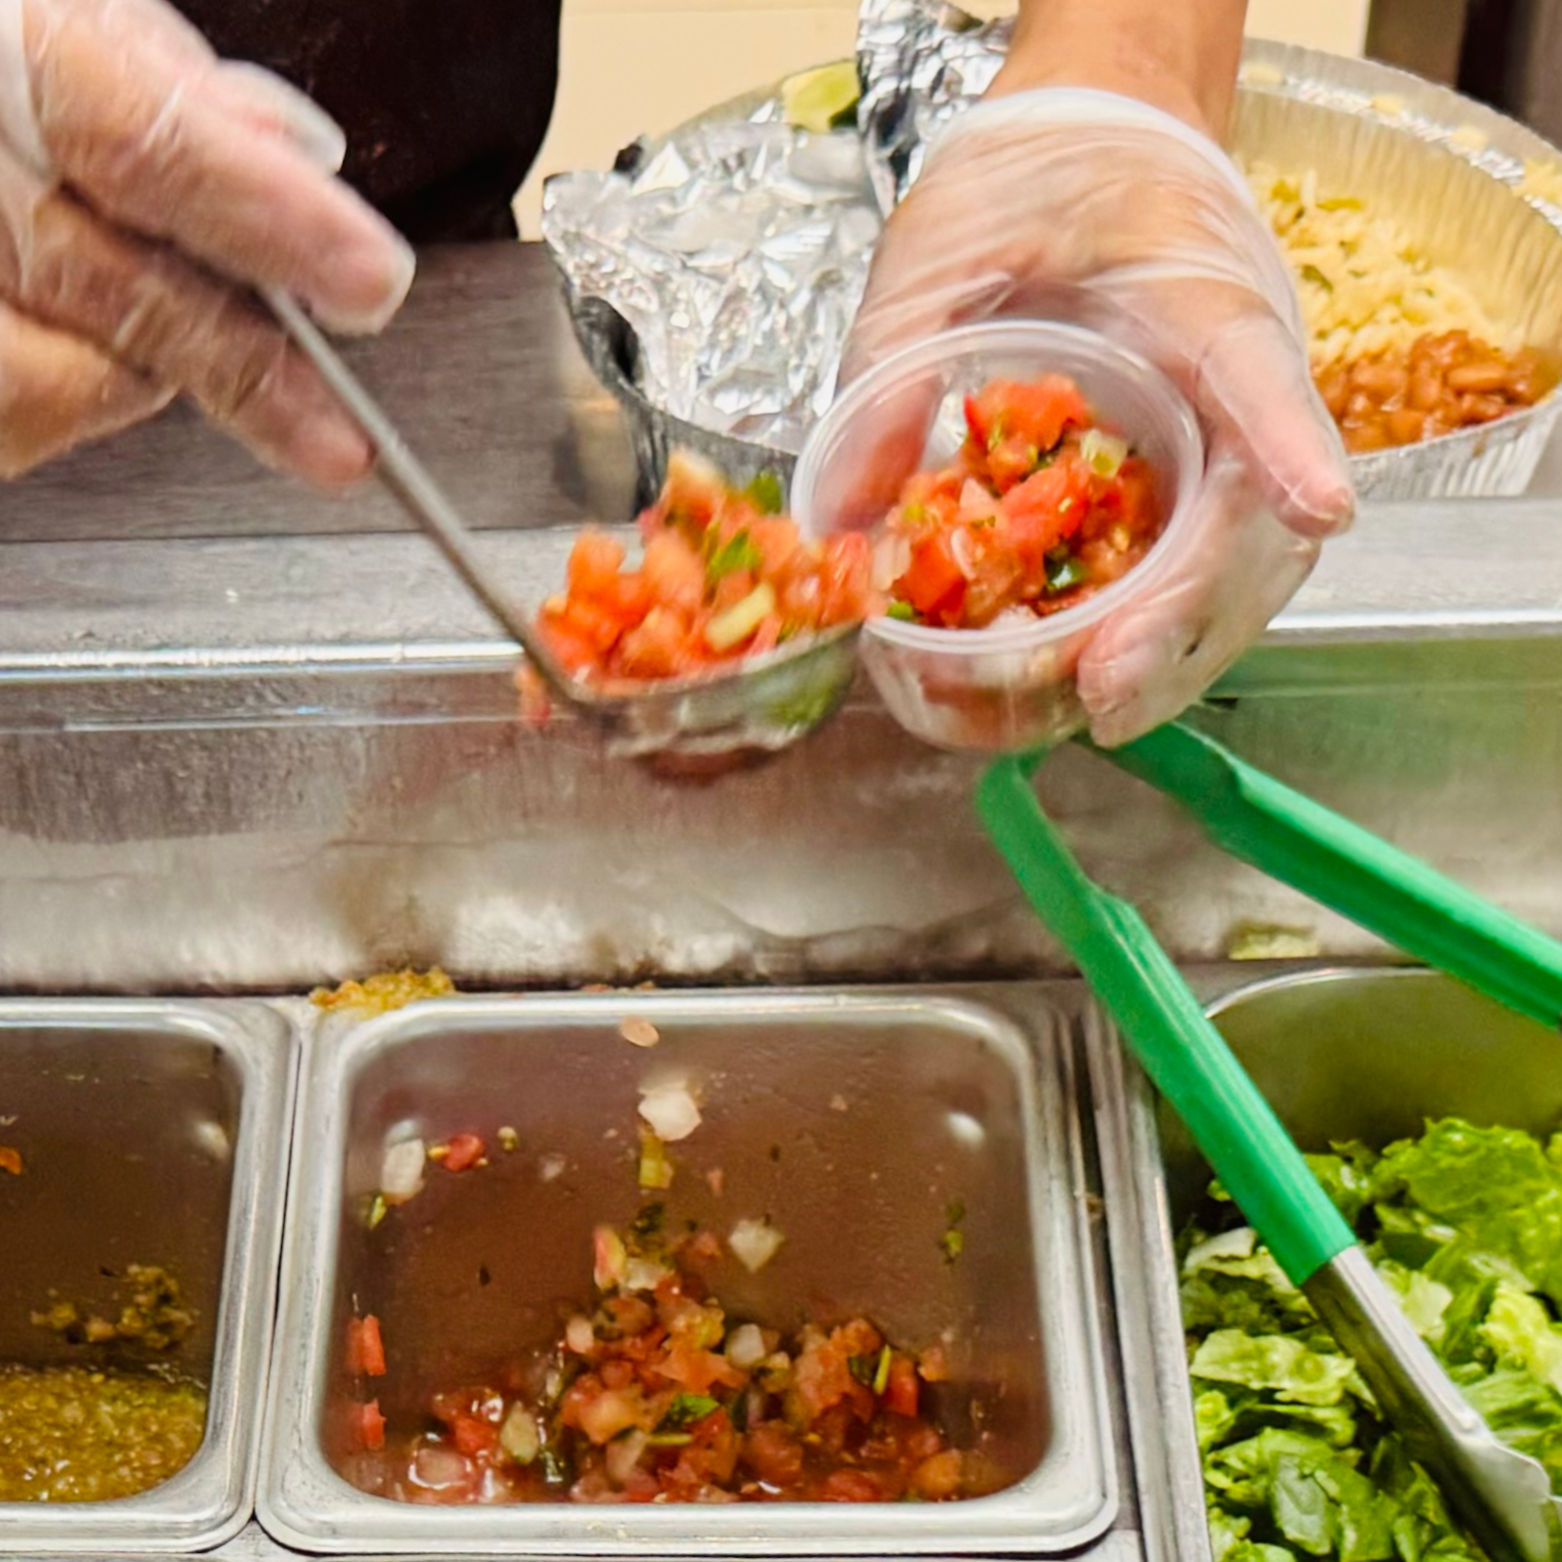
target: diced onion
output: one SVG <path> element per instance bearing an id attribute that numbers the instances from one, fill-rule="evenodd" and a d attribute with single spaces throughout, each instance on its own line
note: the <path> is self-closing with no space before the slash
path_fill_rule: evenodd
<path id="1" fill-rule="evenodd" d="M 729 1246 L 734 1254 L 750 1273 L 757 1273 L 772 1260 L 785 1240 L 783 1234 L 767 1222 L 744 1217 L 737 1222 L 729 1236 Z"/>
<path id="2" fill-rule="evenodd" d="M 472 1468 L 467 1459 L 454 1449 L 431 1443 L 419 1446 L 414 1456 L 410 1473 L 413 1483 L 429 1490 L 438 1491 L 463 1486 L 472 1478 Z"/>
<path id="3" fill-rule="evenodd" d="M 735 604 L 707 622 L 704 633 L 706 641 L 713 650 L 721 652 L 732 648 L 753 634 L 768 615 L 775 610 L 777 603 L 775 590 L 769 582 L 763 581 Z"/>
<path id="4" fill-rule="evenodd" d="M 427 1153 L 424 1141 L 419 1138 L 402 1140 L 386 1147 L 382 1158 L 380 1190 L 387 1203 L 403 1203 L 415 1196 L 423 1188 L 423 1176 Z"/>
<path id="5" fill-rule="evenodd" d="M 969 530 L 962 526 L 953 529 L 949 535 L 949 547 L 950 553 L 961 573 L 968 581 L 975 577 L 975 561 L 972 551 L 972 540 Z"/>
<path id="6" fill-rule="evenodd" d="M 621 1237 L 610 1226 L 598 1225 L 593 1232 L 594 1283 L 599 1290 L 613 1290 L 624 1282 L 627 1266 L 627 1250 Z"/>
<path id="7" fill-rule="evenodd" d="M 516 1403 L 509 1410 L 501 1426 L 499 1437 L 501 1446 L 507 1455 L 518 1464 L 530 1465 L 540 1452 L 541 1442 L 535 1418 L 524 1404 Z"/>
<path id="8" fill-rule="evenodd" d="M 570 1351 L 578 1355 L 588 1355 L 595 1345 L 594 1331 L 590 1319 L 582 1315 L 574 1315 L 567 1321 L 565 1333 L 565 1342 Z"/>
<path id="9" fill-rule="evenodd" d="M 675 1082 L 644 1087 L 638 1112 L 662 1141 L 671 1143 L 687 1138 L 701 1123 L 701 1113 L 687 1084 Z"/>
<path id="10" fill-rule="evenodd" d="M 872 582 L 876 590 L 887 592 L 906 572 L 910 565 L 912 550 L 909 538 L 899 533 L 888 533 L 876 542 L 872 556 Z"/>
<path id="11" fill-rule="evenodd" d="M 958 518 L 964 522 L 990 520 L 997 514 L 997 502 L 992 494 L 975 478 L 967 478 L 961 490 L 958 509 Z"/>
<path id="12" fill-rule="evenodd" d="M 651 1022 L 643 1018 L 627 1018 L 619 1023 L 619 1034 L 624 1040 L 637 1047 L 648 1048 L 657 1045 L 660 1039 L 659 1031 Z"/>
<path id="13" fill-rule="evenodd" d="M 755 1367 L 763 1360 L 767 1353 L 762 1331 L 757 1325 L 750 1323 L 739 1326 L 729 1336 L 726 1347 L 726 1355 L 733 1366 L 745 1370 Z"/>
<path id="14" fill-rule="evenodd" d="M 1105 478 L 1111 478 L 1117 474 L 1128 454 L 1128 445 L 1126 441 L 1096 428 L 1090 428 L 1085 431 L 1080 440 L 1080 455 L 1096 474 Z"/>
<path id="15" fill-rule="evenodd" d="M 653 1291 L 670 1272 L 665 1266 L 645 1257 L 635 1256 L 628 1259 L 624 1281 L 624 1288 L 631 1291 Z"/>
<path id="16" fill-rule="evenodd" d="M 633 1473 L 646 1447 L 647 1435 L 643 1430 L 633 1429 L 618 1436 L 608 1443 L 604 1459 L 607 1474 L 615 1486 L 621 1487 L 625 1485 Z"/>

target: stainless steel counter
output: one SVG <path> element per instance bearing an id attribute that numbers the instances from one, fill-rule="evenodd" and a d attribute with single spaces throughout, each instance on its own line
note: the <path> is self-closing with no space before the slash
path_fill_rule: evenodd
<path id="1" fill-rule="evenodd" d="M 348 357 L 420 452 L 426 455 L 472 525 L 510 527 L 578 523 L 586 513 L 623 515 L 634 477 L 614 403 L 596 384 L 575 346 L 543 246 L 499 243 L 426 252 L 411 297 L 390 333 L 378 340 L 346 344 Z M 0 500 L 0 542 L 166 537 L 259 536 L 398 530 L 406 526 L 395 504 L 371 485 L 345 499 L 315 495 L 269 474 L 180 405 L 149 426 L 71 457 L 5 489 Z"/>
<path id="2" fill-rule="evenodd" d="M 6 490 L 1 506 L 0 679 L 0 989 L 290 989 L 400 961 L 441 962 L 466 982 L 497 985 L 621 979 L 785 980 L 1010 974 L 1056 964 L 968 810 L 975 762 L 919 748 L 863 693 L 817 738 L 768 767 L 689 790 L 606 760 L 592 734 L 566 720 L 538 736 L 515 724 L 510 657 L 419 537 L 406 534 L 378 493 L 324 501 L 257 471 L 205 430 L 177 416 Z M 1546 499 L 1383 508 L 1365 513 L 1259 648 L 1232 672 L 1202 719 L 1242 752 L 1559 934 L 1562 921 L 1562 502 Z M 614 409 L 577 358 L 539 251 L 502 247 L 431 256 L 404 324 L 360 350 L 364 371 L 477 522 L 496 528 L 487 546 L 517 588 L 539 594 L 559 580 L 572 526 L 588 515 L 623 519 L 632 480 Z M 1065 752 L 1047 768 L 1044 789 L 1090 866 L 1139 901 L 1179 958 L 1219 958 L 1251 925 L 1290 928 L 1329 955 L 1366 954 L 1370 940 L 1202 845 L 1168 805 L 1086 755 Z"/>

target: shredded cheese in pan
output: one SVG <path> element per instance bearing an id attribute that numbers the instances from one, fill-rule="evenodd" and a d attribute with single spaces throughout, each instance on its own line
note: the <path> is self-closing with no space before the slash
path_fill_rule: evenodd
<path id="1" fill-rule="evenodd" d="M 1244 169 L 1257 200 L 1295 274 L 1314 371 L 1408 348 L 1422 336 L 1460 330 L 1510 352 L 1523 345 L 1499 332 L 1469 290 L 1449 270 L 1433 263 L 1390 218 L 1349 195 L 1321 195 L 1313 171 L 1296 177 L 1255 162 Z"/>

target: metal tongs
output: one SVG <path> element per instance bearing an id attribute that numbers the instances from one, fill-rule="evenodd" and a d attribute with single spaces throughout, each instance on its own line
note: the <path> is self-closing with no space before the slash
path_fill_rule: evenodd
<path id="1" fill-rule="evenodd" d="M 1274 1114 L 1135 909 L 1091 882 L 1042 810 L 1031 782 L 1038 760 L 1005 759 L 989 769 L 978 787 L 978 812 L 1033 908 L 1071 954 L 1157 1087 L 1178 1113 L 1226 1188 L 1343 1348 L 1355 1358 L 1387 1418 L 1403 1433 L 1410 1451 L 1438 1476 L 1453 1507 L 1489 1555 L 1504 1562 L 1541 1562 L 1562 1556 L 1562 1511 L 1542 1464 L 1502 1443 L 1458 1392 L 1404 1314 Z M 1185 805 L 1217 844 L 1476 989 L 1555 1030 L 1562 1019 L 1562 947 L 1371 834 L 1239 760 L 1213 740 L 1175 723 L 1104 757 Z"/>
<path id="2" fill-rule="evenodd" d="M 606 693 L 569 674 L 555 659 L 525 611 L 497 584 L 457 511 L 372 398 L 299 304 L 280 289 L 265 289 L 262 300 L 364 432 L 377 455 L 376 472 L 412 520 L 433 541 L 471 592 L 506 633 L 513 637 L 554 696 L 606 730 L 613 752 L 639 758 L 723 762 L 782 749 L 823 722 L 842 702 L 854 676 L 857 625 L 840 626 L 744 661 L 732 671 L 700 678 L 660 681 L 632 694 Z"/>

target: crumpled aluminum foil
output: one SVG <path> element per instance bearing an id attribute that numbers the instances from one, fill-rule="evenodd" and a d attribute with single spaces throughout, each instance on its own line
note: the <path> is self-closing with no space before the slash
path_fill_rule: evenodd
<path id="1" fill-rule="evenodd" d="M 954 115 L 984 94 L 1004 61 L 1013 27 L 1010 16 L 983 23 L 955 5 L 932 0 L 864 0 L 859 17 L 857 64 L 863 91 L 857 114 L 872 187 L 881 212 L 887 215 L 907 192 L 920 172 L 924 150 L 939 129 Z"/>
<path id="2" fill-rule="evenodd" d="M 951 114 L 983 93 L 1007 50 L 1009 22 L 983 23 L 943 0 L 867 0 L 860 12 L 857 64 L 864 87 L 857 133 L 809 134 L 785 123 L 777 91 L 755 93 L 712 110 L 657 141 L 643 140 L 621 155 L 613 172 L 570 172 L 547 181 L 542 231 L 564 279 L 572 315 L 594 367 L 625 403 L 647 463 L 659 467 L 668 437 L 653 421 L 658 413 L 709 433 L 790 457 L 833 397 L 840 353 L 860 299 L 882 221 L 916 176 L 925 139 Z M 581 306 L 591 298 L 610 305 L 634 333 L 633 363 L 614 363 L 600 325 Z"/>
<path id="3" fill-rule="evenodd" d="M 841 347 L 859 302 L 881 220 L 867 180 L 862 143 L 851 131 L 811 135 L 784 122 L 776 95 L 767 93 L 704 115 L 658 142 L 641 142 L 621 156 L 615 171 L 570 173 L 547 181 L 542 232 L 563 275 L 578 322 L 580 299 L 602 299 L 621 315 L 638 338 L 633 373 L 636 386 L 655 407 L 704 429 L 795 454 L 805 431 L 832 399 Z"/>
<path id="4" fill-rule="evenodd" d="M 659 488 L 669 450 L 680 445 L 701 451 L 740 480 L 760 469 L 786 476 L 810 426 L 832 399 L 837 367 L 882 222 L 919 175 L 926 148 L 946 122 L 985 93 L 1008 51 L 1011 20 L 981 21 L 948 0 L 861 0 L 856 64 L 862 89 L 855 134 L 810 135 L 785 124 L 776 88 L 721 105 L 656 142 L 632 147 L 612 173 L 576 173 L 548 181 L 543 230 L 566 281 L 573 323 L 591 365 L 624 406 L 645 498 Z M 1374 121 L 1460 159 L 1516 193 L 1562 233 L 1562 155 L 1530 131 L 1451 91 L 1373 62 L 1249 39 L 1244 49 L 1240 97 L 1317 105 L 1339 116 L 1333 139 L 1350 138 L 1354 121 Z M 1556 393 L 1534 409 L 1429 443 L 1352 458 L 1359 495 L 1381 499 L 1521 492 L 1562 409 Z"/>

